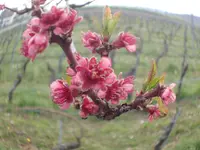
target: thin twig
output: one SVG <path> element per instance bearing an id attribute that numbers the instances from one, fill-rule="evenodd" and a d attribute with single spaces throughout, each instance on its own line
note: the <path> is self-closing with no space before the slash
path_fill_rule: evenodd
<path id="1" fill-rule="evenodd" d="M 22 10 L 12 9 L 14 8 L 5 7 L 5 9 L 9 10 L 18 14 L 19 15 L 21 15 L 29 12 L 33 10 L 33 7 L 29 8 L 26 8 Z"/>
<path id="2" fill-rule="evenodd" d="M 168 53 L 169 49 L 167 36 L 165 33 L 163 41 L 163 46 L 164 46 L 163 50 L 160 54 L 156 59 L 156 65 L 158 66 L 160 58 L 161 59 L 162 58 Z M 163 33 L 164 35 L 164 32 Z"/>
<path id="3" fill-rule="evenodd" d="M 77 141 L 76 143 L 70 143 L 60 144 L 52 149 L 53 150 L 71 150 L 79 148 L 81 145 L 81 139 L 82 139 L 84 135 L 83 134 L 83 128 L 80 128 L 80 136 L 78 136 L 74 135 Z"/>
<path id="4" fill-rule="evenodd" d="M 178 88 L 177 97 L 180 97 L 181 90 L 184 77 L 185 76 L 188 69 L 187 56 L 188 52 L 187 45 L 188 38 L 187 40 L 187 34 L 188 28 L 186 24 L 184 34 L 184 42 L 183 40 L 184 44 L 184 51 L 182 63 L 182 68 L 181 72 L 180 81 L 178 85 Z"/>
<path id="5" fill-rule="evenodd" d="M 60 0 L 58 3 L 55 4 L 58 5 L 64 0 Z"/>
<path id="6" fill-rule="evenodd" d="M 50 73 L 51 73 L 49 83 L 50 81 L 50 84 L 54 81 L 56 80 L 56 72 L 48 62 L 47 64 L 47 68 Z"/>
<path id="7" fill-rule="evenodd" d="M 69 7 L 73 9 L 80 8 L 84 7 L 84 6 L 88 5 L 94 1 L 96 0 L 91 0 L 93 1 L 90 1 L 80 5 L 72 4 L 69 5 Z"/>
<path id="8" fill-rule="evenodd" d="M 56 114 L 62 116 L 63 116 L 72 120 L 77 123 L 80 127 L 83 127 L 83 125 L 79 123 L 79 121 L 77 119 L 70 115 L 64 112 L 55 110 L 53 109 L 48 108 L 36 107 L 25 107 L 21 108 L 16 108 L 17 111 L 21 110 L 22 111 L 23 110 L 28 111 L 26 110 L 32 111 L 39 110 L 40 111 L 44 111 L 52 114 Z"/>
<path id="9" fill-rule="evenodd" d="M 168 138 L 170 134 L 176 123 L 177 119 L 180 114 L 180 110 L 177 108 L 176 114 L 175 114 L 170 123 L 165 130 L 164 134 L 162 135 L 159 141 L 156 145 L 154 150 L 161 150 Z"/>
<path id="10" fill-rule="evenodd" d="M 23 75 L 24 77 L 26 70 L 28 62 L 29 64 L 30 59 L 28 59 L 24 62 L 23 67 L 23 68 L 22 72 L 17 75 L 17 77 L 16 81 L 15 81 L 13 86 L 10 90 L 8 94 L 8 99 L 9 103 L 12 103 L 13 95 L 14 92 L 21 82 L 23 78 Z"/>

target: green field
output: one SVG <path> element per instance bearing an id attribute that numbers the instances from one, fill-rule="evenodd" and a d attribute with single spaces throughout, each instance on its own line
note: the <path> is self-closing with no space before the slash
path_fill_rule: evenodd
<path id="1" fill-rule="evenodd" d="M 67 66 L 65 57 L 62 66 L 62 72 L 58 72 L 58 68 L 59 58 L 62 53 L 61 49 L 55 45 L 51 45 L 42 54 L 37 57 L 35 61 L 28 64 L 25 76 L 14 94 L 12 105 L 8 104 L 8 93 L 21 70 L 22 64 L 26 59 L 19 53 L 20 44 L 19 40 L 20 36 L 20 28 L 16 28 L 0 35 L 1 41 L 11 39 L 7 49 L 7 43 L 0 42 L 1 56 L 6 52 L 5 58 L 0 65 L 0 133 L 0 150 L 17 150 L 30 144 L 35 146 L 40 149 L 50 149 L 58 143 L 59 128 L 58 127 L 58 121 L 62 118 L 64 123 L 63 128 L 63 143 L 66 143 L 75 141 L 74 134 L 80 134 L 80 129 L 79 124 L 81 124 L 84 131 L 80 150 L 108 150 L 112 149 L 121 150 L 147 150 L 152 149 L 162 134 L 163 130 L 169 123 L 176 111 L 174 105 L 170 107 L 170 113 L 167 117 L 148 123 L 146 113 L 130 112 L 112 121 L 102 121 L 92 117 L 86 120 L 81 120 L 76 110 L 70 109 L 65 112 L 78 120 L 78 124 L 72 120 L 64 116 L 47 113 L 28 111 L 16 111 L 16 108 L 22 108 L 26 106 L 35 107 L 49 108 L 58 110 L 57 106 L 52 103 L 49 92 L 50 73 L 47 68 L 47 62 L 55 69 L 57 78 L 65 78 L 65 70 Z M 175 105 L 181 108 L 181 114 L 164 149 L 169 150 L 200 150 L 200 94 L 200 52 L 200 48 L 193 43 L 189 24 L 177 18 L 137 9 L 125 9 L 119 8 L 122 12 L 122 18 L 113 37 L 117 36 L 117 31 L 122 31 L 126 29 L 131 32 L 144 39 L 144 43 L 139 66 L 136 76 L 135 83 L 135 90 L 140 90 L 142 83 L 150 68 L 152 59 L 156 59 L 163 49 L 163 36 L 157 32 L 163 31 L 169 36 L 171 29 L 170 24 L 162 22 L 162 20 L 178 22 L 181 26 L 173 40 L 169 45 L 169 50 L 166 56 L 161 59 L 158 66 L 158 74 L 160 75 L 166 71 L 166 83 L 169 84 L 173 82 L 178 83 L 180 78 L 182 58 L 184 50 L 183 39 L 185 23 L 188 27 L 188 44 L 187 42 L 188 54 L 187 61 L 189 65 L 188 71 L 184 79 L 183 86 L 180 97 L 180 102 Z M 136 59 L 135 54 L 128 53 L 124 48 L 116 52 L 114 68 L 116 73 L 129 71 L 135 64 Z M 86 20 L 77 26 L 73 34 L 73 40 L 78 51 L 84 56 L 91 56 L 88 50 L 82 46 L 81 39 L 81 32 L 91 30 L 91 24 Z M 146 26 L 146 19 L 149 15 L 157 19 L 148 24 L 154 30 L 150 41 L 148 38 L 148 34 Z M 92 8 L 84 9 L 80 12 L 87 15 L 87 11 L 92 12 Z M 101 16 L 101 9 L 98 7 L 97 15 Z M 197 37 L 199 34 L 200 29 L 196 28 Z"/>

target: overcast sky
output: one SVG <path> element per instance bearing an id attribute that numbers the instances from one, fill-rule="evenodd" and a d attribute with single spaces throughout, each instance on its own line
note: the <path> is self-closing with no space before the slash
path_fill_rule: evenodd
<path id="1" fill-rule="evenodd" d="M 91 5 L 99 6 L 99 5 L 103 6 L 107 5 L 112 6 L 118 6 L 137 7 L 142 7 L 165 11 L 174 13 L 185 14 L 193 14 L 197 16 L 200 16 L 200 0 L 95 0 Z M 2 4 L 6 4 L 8 6 L 13 7 L 17 7 L 21 6 L 25 3 L 29 2 L 31 0 L 0 0 L 1 5 Z M 87 0 L 69 0 L 69 3 L 72 3 L 81 4 L 85 2 L 87 2 Z M 58 2 L 60 0 L 54 0 Z"/>

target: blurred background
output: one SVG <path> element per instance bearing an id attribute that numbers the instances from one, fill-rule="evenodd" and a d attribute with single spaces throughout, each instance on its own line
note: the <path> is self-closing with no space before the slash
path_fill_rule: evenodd
<path id="1" fill-rule="evenodd" d="M 73 33 L 73 41 L 76 48 L 79 53 L 84 56 L 91 56 L 91 54 L 87 49 L 83 47 L 81 40 L 81 32 L 85 32 L 89 30 L 99 32 L 98 25 L 101 25 L 103 11 L 103 7 L 107 5 L 111 6 L 112 12 L 121 11 L 122 15 L 116 30 L 111 38 L 113 39 L 122 31 L 130 32 L 137 36 L 138 41 L 136 53 L 129 53 L 124 49 L 113 51 L 111 55 L 113 66 L 117 74 L 121 72 L 125 75 L 135 75 L 135 90 L 140 90 L 143 82 L 151 66 L 152 59 L 156 60 L 158 68 L 158 74 L 166 73 L 166 84 L 176 83 L 177 104 L 170 106 L 169 115 L 165 117 L 150 123 L 147 121 L 148 114 L 134 111 L 125 114 L 111 121 L 105 121 L 90 117 L 86 120 L 81 120 L 78 113 L 74 108 L 61 112 L 51 100 L 49 86 L 51 82 L 58 78 L 67 78 L 65 73 L 67 65 L 65 56 L 60 48 L 56 45 L 51 45 L 32 62 L 28 60 L 20 54 L 22 34 L 26 27 L 27 22 L 31 19 L 31 14 L 18 15 L 8 10 L 4 10 L 0 12 L 0 150 L 37 149 L 51 149 L 60 144 L 75 144 L 79 150 L 148 150 L 153 149 L 155 145 L 159 140 L 163 133 L 165 128 L 171 121 L 171 119 L 176 112 L 176 105 L 181 109 L 181 113 L 171 134 L 163 149 L 170 150 L 200 150 L 200 144 L 200 59 L 200 13 L 198 1 L 193 0 L 187 1 L 173 0 L 150 0 L 131 1 L 129 0 L 118 1 L 114 0 L 95 0 L 95 1 L 81 8 L 76 8 L 79 14 L 84 17 L 84 21 L 77 25 Z M 15 1 L 11 0 L 0 0 L 0 3 L 13 8 L 23 9 L 30 6 L 30 1 L 26 0 Z M 82 5 L 88 2 L 84 0 L 75 0 L 65 1 L 55 0 L 44 8 L 48 9 L 57 4 L 59 7 L 74 6 L 70 4 Z M 130 96 L 128 101 L 134 98 L 135 92 Z"/>

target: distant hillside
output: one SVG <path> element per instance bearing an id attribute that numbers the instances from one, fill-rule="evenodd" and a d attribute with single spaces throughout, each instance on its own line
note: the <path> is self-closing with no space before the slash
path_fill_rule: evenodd
<path id="1" fill-rule="evenodd" d="M 120 11 L 122 12 L 122 16 L 126 18 L 127 17 L 133 18 L 138 17 L 142 17 L 145 19 L 153 19 L 157 20 L 170 22 L 173 23 L 186 23 L 191 24 L 191 15 L 187 14 L 175 14 L 162 11 L 146 8 L 137 8 L 119 7 L 112 7 L 112 10 L 113 12 Z M 80 9 L 80 12 L 87 16 L 88 15 L 98 16 L 102 16 L 102 11 L 103 7 L 86 7 Z M 196 16 L 193 16 L 194 25 L 200 27 L 200 17 Z"/>
<path id="2" fill-rule="evenodd" d="M 192 15 L 184 14 L 185 15 L 173 14 L 172 15 L 179 17 L 189 23 L 191 23 L 191 19 Z M 197 26 L 199 26 L 200 28 L 200 17 L 196 16 L 193 16 L 194 25 Z"/>

